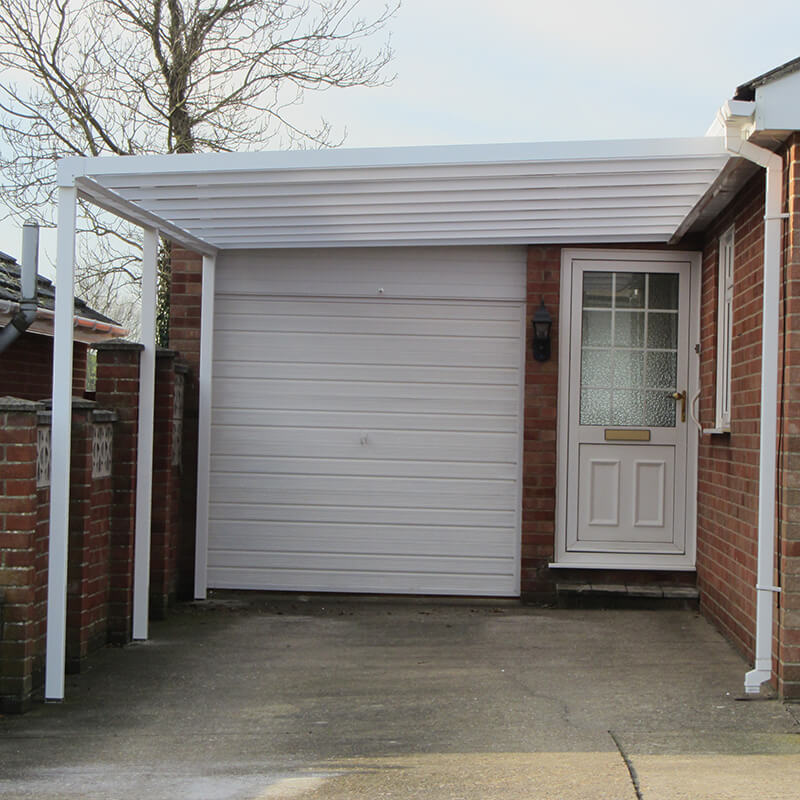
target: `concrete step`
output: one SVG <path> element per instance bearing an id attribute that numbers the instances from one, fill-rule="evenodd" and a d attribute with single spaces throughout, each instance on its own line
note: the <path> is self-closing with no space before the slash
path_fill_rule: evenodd
<path id="1" fill-rule="evenodd" d="M 699 591 L 695 586 L 672 584 L 617 584 L 574 582 L 561 582 L 556 585 L 558 606 L 562 608 L 632 608 L 655 609 L 697 609 L 699 604 Z"/>

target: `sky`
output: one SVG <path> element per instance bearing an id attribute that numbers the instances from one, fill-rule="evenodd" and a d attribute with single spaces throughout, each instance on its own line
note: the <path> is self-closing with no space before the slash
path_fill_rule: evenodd
<path id="1" fill-rule="evenodd" d="M 671 0 L 665 3 L 648 0 L 527 0 L 406 0 L 388 27 L 395 56 L 391 69 L 397 76 L 389 87 L 308 93 L 303 107 L 295 110 L 294 119 L 311 127 L 322 115 L 346 136 L 345 147 L 703 136 L 720 105 L 733 94 L 735 86 L 800 55 L 800 2 L 796 0 L 763 0 L 757 3 L 734 0 Z M 22 232 L 8 223 L 0 223 L 0 250 L 19 256 Z M 48 232 L 43 238 L 41 272 L 52 276 L 53 236 Z M 381 0 L 361 0 L 365 17 L 383 6 Z"/>

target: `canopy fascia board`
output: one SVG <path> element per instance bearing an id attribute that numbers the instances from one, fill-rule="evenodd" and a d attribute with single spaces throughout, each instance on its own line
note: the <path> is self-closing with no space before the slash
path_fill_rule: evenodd
<path id="1" fill-rule="evenodd" d="M 465 145 L 449 145 L 292 151 L 262 151 L 258 152 L 171 154 L 132 156 L 67 157 L 59 162 L 58 172 L 59 186 L 80 176 L 130 175 L 134 176 L 155 173 L 162 175 L 193 173 L 247 172 L 352 168 L 363 169 L 386 167 L 432 167 L 446 165 L 465 165 L 508 164 L 543 161 L 583 161 L 644 158 L 667 158 L 684 155 L 715 155 L 725 152 L 721 138 L 705 136 L 667 139 L 617 139 L 613 140 Z"/>

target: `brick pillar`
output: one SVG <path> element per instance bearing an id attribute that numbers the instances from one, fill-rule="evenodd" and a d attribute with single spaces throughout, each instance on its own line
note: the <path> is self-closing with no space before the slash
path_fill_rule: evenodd
<path id="1" fill-rule="evenodd" d="M 169 606 L 175 599 L 177 584 L 177 549 L 179 538 L 180 514 L 180 453 L 175 452 L 181 441 L 176 429 L 182 418 L 182 409 L 177 408 L 177 403 L 182 403 L 182 392 L 178 388 L 183 382 L 183 372 L 176 360 L 177 353 L 170 350 L 159 350 L 157 354 L 154 435 L 153 478 L 149 610 L 152 619 L 163 619 Z"/>
<path id="2" fill-rule="evenodd" d="M 89 561 L 89 525 L 92 503 L 92 430 L 91 413 L 95 405 L 92 401 L 82 401 L 73 399 L 70 469 L 70 492 L 67 599 L 66 658 L 66 671 L 70 673 L 79 672 L 81 660 L 88 654 L 88 644 L 85 633 L 88 612 L 86 578 Z"/>
<path id="3" fill-rule="evenodd" d="M 0 516 L 0 710 L 4 713 L 21 713 L 29 708 L 42 683 L 44 648 L 42 617 L 44 610 L 39 601 L 36 546 L 37 542 L 38 504 L 36 476 L 37 468 L 37 403 L 5 397 L 0 399 Z"/>
<path id="4" fill-rule="evenodd" d="M 561 248 L 552 246 L 533 246 L 528 248 L 527 281 L 526 361 L 524 425 L 521 589 L 523 596 L 531 598 L 550 598 L 554 592 L 554 585 L 547 566 L 554 556 L 556 475 L 558 364 L 558 330 Z M 543 300 L 553 319 L 551 359 L 545 363 L 533 360 L 531 346 L 532 316 Z"/>
<path id="5" fill-rule="evenodd" d="M 140 355 L 144 347 L 139 344 L 115 341 L 96 345 L 97 355 L 97 377 L 96 400 L 99 405 L 116 410 L 117 418 L 114 434 L 113 467 L 113 508 L 111 520 L 109 618 L 109 640 L 116 643 L 128 643 L 132 634 L 133 570 L 135 526 L 137 433 L 138 429 L 139 374 Z"/>
<path id="6" fill-rule="evenodd" d="M 199 370 L 202 275 L 202 256 L 173 245 L 171 262 L 172 266 L 172 275 L 170 307 L 170 347 L 179 352 L 189 369 L 185 377 L 184 410 L 182 446 L 182 475 L 180 505 L 181 530 L 177 549 L 178 569 L 177 593 L 179 598 L 186 599 L 193 597 L 194 577 L 195 523 L 197 495 L 197 469 L 198 387 L 196 377 Z"/>
<path id="7" fill-rule="evenodd" d="M 782 350 L 785 361 L 783 369 L 782 417 L 779 438 L 780 453 L 778 578 L 783 591 L 776 600 L 778 605 L 776 625 L 776 668 L 779 694 L 786 699 L 800 699 L 800 328 L 796 322 L 800 317 L 800 135 L 794 134 L 789 143 L 786 155 L 788 178 L 788 210 L 790 214 L 785 237 L 785 263 L 784 306 L 786 331 Z"/>

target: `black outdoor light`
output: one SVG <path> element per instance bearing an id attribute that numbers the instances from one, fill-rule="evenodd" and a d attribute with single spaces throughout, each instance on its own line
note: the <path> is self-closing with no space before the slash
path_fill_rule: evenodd
<path id="1" fill-rule="evenodd" d="M 551 355 L 551 337 L 552 317 L 545 306 L 543 298 L 540 306 L 534 313 L 532 322 L 533 328 L 533 339 L 532 346 L 534 359 L 541 362 L 548 361 Z"/>

